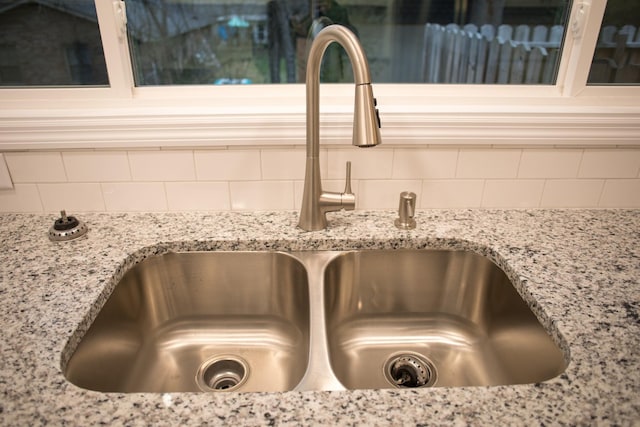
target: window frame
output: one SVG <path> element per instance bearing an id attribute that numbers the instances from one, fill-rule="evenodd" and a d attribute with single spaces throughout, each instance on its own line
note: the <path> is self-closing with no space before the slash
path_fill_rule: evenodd
<path id="1" fill-rule="evenodd" d="M 153 148 L 174 148 L 248 146 L 302 146 L 305 142 L 305 88 L 302 84 L 272 85 L 135 87 L 127 40 L 122 31 L 121 0 L 95 0 L 110 87 L 32 88 L 2 89 L 0 103 L 0 151 L 42 149 Z M 381 115 L 383 143 L 393 145 L 566 146 L 640 146 L 640 86 L 587 86 L 587 77 L 607 2 L 597 0 L 575 0 L 572 6 L 556 85 L 501 85 L 373 84 Z M 321 133 L 323 144 L 344 144 L 349 142 L 352 127 L 353 89 L 352 84 L 323 84 L 321 88 Z"/>

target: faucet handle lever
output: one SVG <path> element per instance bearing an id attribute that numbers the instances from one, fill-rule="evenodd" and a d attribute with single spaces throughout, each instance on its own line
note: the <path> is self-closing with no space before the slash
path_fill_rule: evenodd
<path id="1" fill-rule="evenodd" d="M 345 187 L 344 191 L 340 196 L 341 203 L 341 207 L 346 210 L 355 210 L 356 197 L 352 190 L 351 185 L 351 162 L 347 160 L 346 165 L 346 170 Z"/>
<path id="2" fill-rule="evenodd" d="M 351 186 L 351 161 L 347 161 L 346 164 L 346 169 L 345 188 L 344 193 L 347 194 L 353 194 L 353 192 Z"/>

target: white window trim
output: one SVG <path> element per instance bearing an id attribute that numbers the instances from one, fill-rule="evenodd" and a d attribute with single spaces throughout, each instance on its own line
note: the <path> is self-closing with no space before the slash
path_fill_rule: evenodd
<path id="1" fill-rule="evenodd" d="M 96 1 L 110 82 L 110 88 L 2 89 L 0 103 L 0 151 L 52 149 L 132 148 L 151 147 L 168 148 L 250 146 L 300 146 L 305 144 L 305 91 L 303 85 L 294 85 L 134 87 L 127 42 L 118 36 L 118 21 L 109 1 Z M 585 86 L 598 34 L 590 28 L 599 28 L 606 2 L 574 1 L 571 23 L 579 7 L 587 6 L 585 30 L 576 37 L 569 35 L 566 39 L 557 84 L 553 86 L 521 86 L 373 84 L 381 113 L 383 143 L 391 145 L 575 146 L 640 146 L 640 87 Z M 353 87 L 347 84 L 323 84 L 321 90 L 321 137 L 324 144 L 345 144 L 351 139 Z"/>

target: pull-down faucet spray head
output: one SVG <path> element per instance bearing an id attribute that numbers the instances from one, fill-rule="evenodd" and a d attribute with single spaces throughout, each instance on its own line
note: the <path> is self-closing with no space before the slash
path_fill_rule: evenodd
<path id="1" fill-rule="evenodd" d="M 363 148 L 376 146 L 381 143 L 380 129 L 380 121 L 370 82 L 365 84 L 357 84 L 355 91 L 354 116 L 352 145 Z"/>

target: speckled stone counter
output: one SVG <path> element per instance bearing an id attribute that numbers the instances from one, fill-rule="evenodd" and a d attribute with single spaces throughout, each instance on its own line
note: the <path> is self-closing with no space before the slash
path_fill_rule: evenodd
<path id="1" fill-rule="evenodd" d="M 456 211 L 418 211 L 416 231 L 398 231 L 393 225 L 394 211 L 330 213 L 330 229 L 309 234 L 296 229 L 297 213 L 125 214 L 76 214 L 90 226 L 88 235 L 74 242 L 52 243 L 46 237 L 55 215 L 2 214 L 0 230 L 0 302 L 1 306 L 0 421 L 3 425 L 292 425 L 450 425 L 461 424 L 488 425 L 599 425 L 640 423 L 640 210 L 527 210 L 504 211 L 464 210 Z M 103 393 L 84 390 L 66 381 L 61 368 L 74 345 L 78 341 L 125 270 L 149 254 L 177 250 L 285 250 L 379 248 L 445 248 L 470 249 L 487 255 L 504 269 L 553 337 L 568 350 L 569 366 L 562 375 L 542 383 L 513 386 L 271 393 Z"/>

